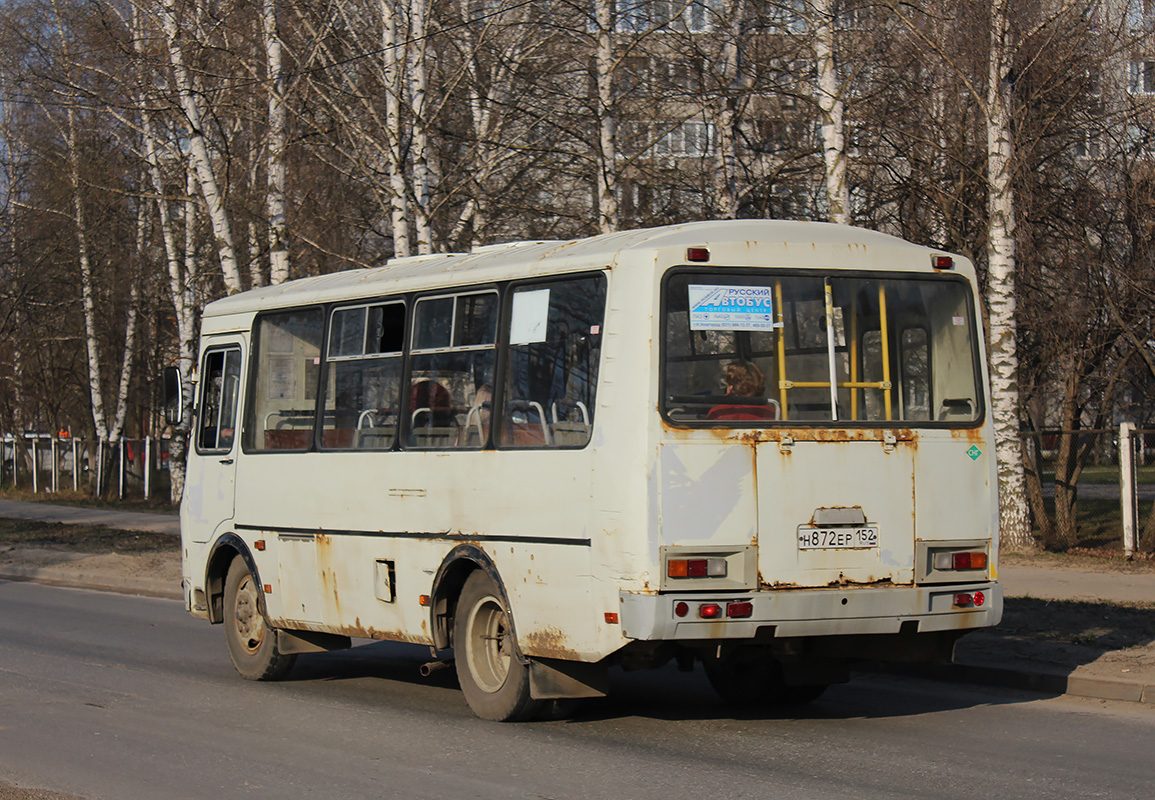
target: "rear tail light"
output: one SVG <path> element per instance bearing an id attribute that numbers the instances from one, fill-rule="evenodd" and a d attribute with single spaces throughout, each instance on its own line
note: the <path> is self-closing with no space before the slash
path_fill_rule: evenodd
<path id="1" fill-rule="evenodd" d="M 707 603 L 699 606 L 698 613 L 698 617 L 705 619 L 716 619 L 722 617 L 723 613 L 721 605 L 714 603 Z"/>
<path id="2" fill-rule="evenodd" d="M 667 563 L 667 576 L 673 578 L 698 578 L 727 577 L 727 563 L 725 558 L 692 558 L 690 559 L 670 559 Z"/>
<path id="3" fill-rule="evenodd" d="M 986 552 L 939 552 L 934 555 L 933 562 L 934 569 L 942 571 L 949 570 L 985 570 L 988 563 L 988 557 Z"/>
<path id="4" fill-rule="evenodd" d="M 952 559 L 954 570 L 985 569 L 987 565 L 987 556 L 985 552 L 966 552 L 962 553 L 954 553 Z"/>
<path id="5" fill-rule="evenodd" d="M 753 617 L 753 603 L 749 601 L 726 602 L 728 603 L 714 602 L 700 603 L 697 607 L 697 618 L 702 619 L 714 619 L 733 618 L 740 619 Z M 691 608 L 689 603 L 680 600 L 675 603 L 673 609 L 674 615 L 679 618 L 685 618 L 690 612 Z"/>
<path id="6" fill-rule="evenodd" d="M 954 606 L 963 608 L 984 606 L 985 601 L 985 596 L 983 592 L 978 591 L 971 593 L 958 593 L 954 595 Z"/>
<path id="7" fill-rule="evenodd" d="M 752 602 L 745 601 L 743 602 L 728 603 L 726 611 L 727 617 L 734 618 L 746 618 L 752 616 L 753 608 Z"/>

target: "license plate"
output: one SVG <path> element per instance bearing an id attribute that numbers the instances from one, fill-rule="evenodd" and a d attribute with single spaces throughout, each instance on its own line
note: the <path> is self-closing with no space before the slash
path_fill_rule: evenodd
<path id="1" fill-rule="evenodd" d="M 879 539 L 878 528 L 874 526 L 823 528 L 807 526 L 798 526 L 798 546 L 800 550 L 819 549 L 865 549 L 877 547 Z"/>

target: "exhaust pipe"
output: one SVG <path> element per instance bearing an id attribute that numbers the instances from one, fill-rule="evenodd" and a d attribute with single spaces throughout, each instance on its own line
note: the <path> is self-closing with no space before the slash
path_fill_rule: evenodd
<path id="1" fill-rule="evenodd" d="M 419 668 L 420 675 L 423 677 L 428 677 L 435 672 L 447 668 L 454 666 L 454 660 L 443 661 L 438 659 L 437 661 L 432 661 L 422 664 Z"/>

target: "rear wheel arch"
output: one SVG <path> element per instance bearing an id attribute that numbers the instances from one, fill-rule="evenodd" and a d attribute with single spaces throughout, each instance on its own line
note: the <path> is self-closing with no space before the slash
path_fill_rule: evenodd
<path id="1" fill-rule="evenodd" d="M 470 544 L 457 546 L 446 555 L 434 577 L 430 599 L 431 628 L 436 649 L 445 650 L 453 647 L 453 632 L 458 600 L 468 578 L 474 571 L 481 570 L 489 577 L 509 610 L 509 598 L 497 568 L 490 556 L 478 546 Z M 509 611 L 510 626 L 516 630 L 513 614 Z"/>

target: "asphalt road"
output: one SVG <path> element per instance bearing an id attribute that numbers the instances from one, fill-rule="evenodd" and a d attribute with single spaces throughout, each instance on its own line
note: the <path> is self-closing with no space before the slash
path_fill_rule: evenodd
<path id="1" fill-rule="evenodd" d="M 872 675 L 834 689 L 807 710 L 776 714 L 723 707 L 700 675 L 667 670 L 615 675 L 611 697 L 589 702 L 574 720 L 514 725 L 483 722 L 471 716 L 448 670 L 422 680 L 415 669 L 428 656 L 425 648 L 379 643 L 340 653 L 301 657 L 290 681 L 256 684 L 237 678 L 227 659 L 221 629 L 187 616 L 179 602 L 0 581 L 0 797 L 29 797 L 2 785 L 44 788 L 85 798 L 168 800 L 172 798 L 623 798 L 984 798 L 1150 797 L 1150 770 L 1146 754 L 1155 738 L 1155 710 L 1149 706 L 991 691 Z"/>

